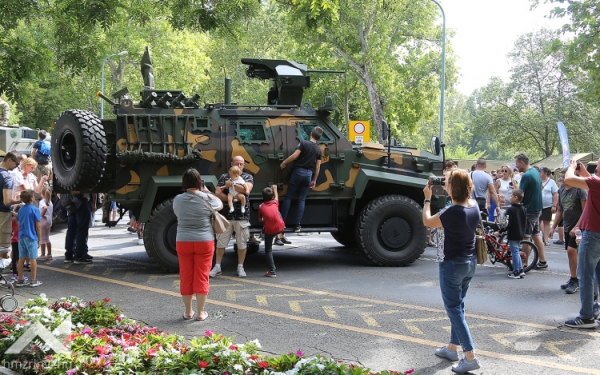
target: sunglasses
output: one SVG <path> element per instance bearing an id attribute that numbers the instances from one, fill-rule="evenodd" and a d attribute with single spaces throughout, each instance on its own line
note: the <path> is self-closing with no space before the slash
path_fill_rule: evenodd
<path id="1" fill-rule="evenodd" d="M 509 170 L 503 170 L 505 169 L 501 170 L 501 172 L 509 172 Z"/>

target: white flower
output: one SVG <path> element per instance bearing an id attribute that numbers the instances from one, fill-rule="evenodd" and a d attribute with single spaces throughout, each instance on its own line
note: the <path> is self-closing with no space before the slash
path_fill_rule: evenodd
<path id="1" fill-rule="evenodd" d="M 316 364 L 316 367 L 321 371 L 325 369 L 325 366 L 321 364 Z"/>
<path id="2" fill-rule="evenodd" d="M 243 367 L 241 365 L 237 364 L 233 366 L 234 369 L 238 371 L 242 371 L 243 369 Z"/>
<path id="3" fill-rule="evenodd" d="M 250 342 L 256 343 L 254 344 L 258 347 L 256 348 L 262 348 L 261 344 L 259 343 L 258 339 L 256 339 Z"/>
<path id="4" fill-rule="evenodd" d="M 42 293 L 38 296 L 41 296 L 39 297 L 45 300 L 47 299 L 47 297 L 45 293 Z"/>

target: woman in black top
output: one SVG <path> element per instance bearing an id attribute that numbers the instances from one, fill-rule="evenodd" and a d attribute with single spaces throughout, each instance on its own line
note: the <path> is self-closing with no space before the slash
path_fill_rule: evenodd
<path id="1" fill-rule="evenodd" d="M 466 171 L 456 169 L 449 172 L 446 176 L 446 190 L 452 199 L 453 205 L 442 209 L 432 217 L 430 209 L 430 199 L 432 195 L 432 190 L 429 184 L 424 188 L 425 201 L 423 209 L 423 220 L 425 225 L 432 228 L 443 228 L 444 236 L 444 242 L 439 244 L 438 253 L 440 287 L 444 305 L 451 323 L 451 334 L 449 344 L 435 351 L 435 355 L 454 361 L 458 360 L 457 346 L 461 345 L 465 356 L 451 369 L 455 372 L 462 373 L 475 370 L 480 368 L 479 361 L 475 356 L 472 338 L 464 315 L 464 302 L 470 282 L 475 272 L 477 261 L 475 246 L 475 231 L 480 220 L 479 207 L 475 200 L 469 199 L 473 189 L 473 184 L 469 175 Z"/>

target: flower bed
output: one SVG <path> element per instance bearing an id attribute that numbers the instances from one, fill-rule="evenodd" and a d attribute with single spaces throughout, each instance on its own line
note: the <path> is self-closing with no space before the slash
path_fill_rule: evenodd
<path id="1" fill-rule="evenodd" d="M 306 358 L 301 351 L 277 356 L 265 356 L 258 353 L 261 347 L 258 340 L 236 345 L 231 339 L 207 330 L 203 337 L 195 338 L 188 344 L 182 336 L 170 334 L 153 327 L 144 326 L 122 315 L 121 310 L 110 304 L 108 299 L 92 302 L 85 302 L 76 297 L 63 298 L 53 303 L 43 295 L 27 302 L 23 309 L 11 315 L 0 315 L 0 365 L 27 374 L 66 374 L 70 375 L 115 374 L 245 374 L 293 375 L 300 374 L 388 375 L 412 374 L 415 370 L 373 372 L 366 368 L 321 356 Z M 56 354 L 49 345 L 38 338 L 29 344 L 18 354 L 5 353 L 37 320 L 66 346 L 66 351 Z M 59 327 L 70 318 L 72 323 L 71 335 L 61 335 Z"/>

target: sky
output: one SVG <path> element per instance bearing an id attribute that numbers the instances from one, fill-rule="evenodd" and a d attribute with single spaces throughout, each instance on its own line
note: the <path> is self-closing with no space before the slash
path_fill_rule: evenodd
<path id="1" fill-rule="evenodd" d="M 440 0 L 446 16 L 446 30 L 452 29 L 456 32 L 451 42 L 457 56 L 461 76 L 456 87 L 457 91 L 469 95 L 474 90 L 488 84 L 492 76 L 500 76 L 505 82 L 510 78 L 508 61 L 506 56 L 513 48 L 518 36 L 544 28 L 557 29 L 566 23 L 565 19 L 551 19 L 545 18 L 554 5 L 541 4 L 536 10 L 530 11 L 530 0 Z"/>

